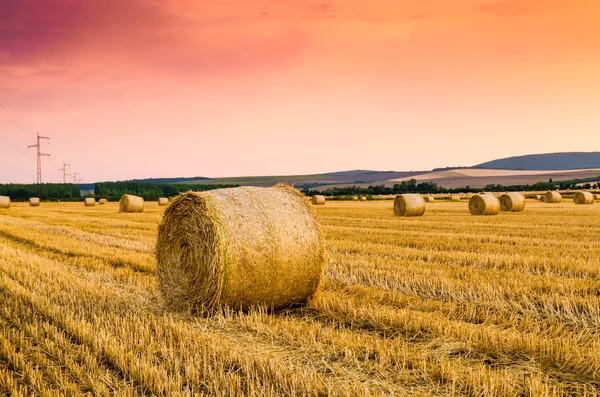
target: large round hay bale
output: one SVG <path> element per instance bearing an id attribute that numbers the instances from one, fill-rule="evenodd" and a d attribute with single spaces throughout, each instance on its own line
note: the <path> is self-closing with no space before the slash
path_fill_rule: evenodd
<path id="1" fill-rule="evenodd" d="M 563 200 L 561 194 L 557 191 L 549 191 L 545 193 L 544 198 L 544 202 L 547 203 L 559 203 Z"/>
<path id="2" fill-rule="evenodd" d="M 0 196 L 0 208 L 6 209 L 10 208 L 11 202 L 10 197 L 6 196 Z"/>
<path id="3" fill-rule="evenodd" d="M 313 195 L 311 198 L 311 203 L 314 205 L 324 205 L 326 201 L 326 200 L 325 196 L 321 195 Z"/>
<path id="4" fill-rule="evenodd" d="M 512 212 L 519 212 L 524 210 L 526 202 L 525 197 L 523 194 L 515 192 L 510 192 L 502 195 L 499 197 L 501 207 L 501 211 Z"/>
<path id="5" fill-rule="evenodd" d="M 595 196 L 595 200 L 600 201 L 600 194 L 596 194 Z"/>
<path id="6" fill-rule="evenodd" d="M 435 201 L 435 198 L 434 197 L 430 195 L 427 195 L 423 197 L 423 198 L 426 203 L 430 203 Z"/>
<path id="7" fill-rule="evenodd" d="M 423 198 L 420 194 L 402 194 L 395 197 L 393 210 L 396 216 L 413 217 L 418 216 L 422 216 L 425 211 L 425 202 Z"/>
<path id="8" fill-rule="evenodd" d="M 358 196 L 352 196 L 352 201 L 358 201 L 359 200 Z"/>
<path id="9" fill-rule="evenodd" d="M 461 200 L 460 196 L 456 195 L 451 195 L 449 198 L 449 200 L 453 202 L 457 202 Z"/>
<path id="10" fill-rule="evenodd" d="M 107 199 L 103 198 L 102 198 L 98 201 L 99 205 L 103 205 L 107 203 L 108 202 Z"/>
<path id="11" fill-rule="evenodd" d="M 472 197 L 469 201 L 469 210 L 472 215 L 497 215 L 500 211 L 500 202 L 498 198 L 492 194 L 484 194 L 482 195 L 476 195 Z"/>
<path id="12" fill-rule="evenodd" d="M 574 203 L 577 204 L 593 204 L 594 202 L 594 196 L 592 193 L 584 191 L 580 191 L 576 192 L 573 198 Z"/>
<path id="13" fill-rule="evenodd" d="M 124 194 L 120 200 L 120 205 L 119 212 L 135 213 L 139 213 L 143 212 L 144 208 L 144 202 L 143 198 L 134 195 Z"/>
<path id="14" fill-rule="evenodd" d="M 168 198 L 162 197 L 160 198 L 158 198 L 158 205 L 160 206 L 164 206 L 168 205 L 169 201 Z"/>
<path id="15" fill-rule="evenodd" d="M 96 203 L 95 198 L 91 197 L 87 197 L 89 198 L 84 198 L 84 206 L 95 206 Z"/>
<path id="16" fill-rule="evenodd" d="M 360 201 L 367 201 L 367 198 L 365 196 L 361 196 L 360 199 Z"/>
<path id="17" fill-rule="evenodd" d="M 29 202 L 30 206 L 34 207 L 35 206 L 40 206 L 40 198 L 34 197 L 30 198 L 29 197 Z"/>
<path id="18" fill-rule="evenodd" d="M 188 192 L 180 194 L 166 209 L 159 229 L 156 247 L 157 269 L 160 290 L 167 306 L 174 310 L 191 312 L 197 314 L 208 314 L 223 306 L 239 309 L 246 309 L 255 305 L 265 305 L 274 309 L 304 304 L 317 292 L 322 276 L 326 257 L 324 238 L 313 208 L 298 191 L 286 185 L 280 185 L 270 188 L 248 187 L 230 188 L 201 192 Z"/>

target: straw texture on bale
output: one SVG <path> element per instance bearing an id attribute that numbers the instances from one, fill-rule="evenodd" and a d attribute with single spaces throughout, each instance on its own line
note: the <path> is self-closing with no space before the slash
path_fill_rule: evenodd
<path id="1" fill-rule="evenodd" d="M 96 203 L 95 198 L 89 197 L 88 198 L 84 198 L 84 206 L 95 206 Z"/>
<path id="2" fill-rule="evenodd" d="M 500 202 L 498 198 L 492 194 L 485 194 L 483 195 L 476 195 L 471 198 L 469 202 L 469 210 L 472 215 L 497 215 L 500 211 Z"/>
<path id="3" fill-rule="evenodd" d="M 501 211 L 510 212 L 520 212 L 524 210 L 526 204 L 526 200 L 524 195 L 520 193 L 514 192 L 508 192 L 510 193 L 505 193 L 499 197 L 501 207 Z"/>
<path id="4" fill-rule="evenodd" d="M 544 196 L 544 202 L 547 203 L 560 203 L 562 199 L 562 197 L 560 193 L 556 191 L 548 191 Z"/>
<path id="5" fill-rule="evenodd" d="M 352 201 L 358 201 L 359 200 L 358 196 L 352 196 Z"/>
<path id="6" fill-rule="evenodd" d="M 361 196 L 360 199 L 360 201 L 367 201 L 366 197 L 365 196 Z"/>
<path id="7" fill-rule="evenodd" d="M 425 202 L 423 198 L 420 194 L 402 194 L 395 197 L 393 210 L 396 216 L 412 217 L 421 216 L 425 213 Z"/>
<path id="8" fill-rule="evenodd" d="M 103 205 L 107 203 L 108 202 L 107 199 L 103 198 L 101 199 L 100 199 L 98 203 L 101 205 Z"/>
<path id="9" fill-rule="evenodd" d="M 434 202 L 435 200 L 436 199 L 432 196 L 424 196 L 423 198 L 426 203 Z"/>
<path id="10" fill-rule="evenodd" d="M 36 197 L 33 197 L 29 199 L 29 202 L 30 206 L 39 206 L 40 204 L 40 199 Z"/>
<path id="11" fill-rule="evenodd" d="M 158 205 L 160 206 L 164 206 L 168 205 L 169 201 L 168 198 L 162 197 L 160 198 L 158 198 Z"/>
<path id="12" fill-rule="evenodd" d="M 10 208 L 11 203 L 10 198 L 11 197 L 5 196 L 0 196 L 0 208 L 6 209 Z"/>
<path id="13" fill-rule="evenodd" d="M 278 185 L 271 188 L 247 187 L 219 189 L 205 192 L 187 192 L 181 194 L 166 208 L 162 222 L 159 227 L 156 252 L 159 287 L 167 306 L 173 310 L 205 315 L 225 306 L 243 310 L 255 305 L 264 305 L 274 309 L 290 307 L 307 303 L 319 289 L 324 268 L 326 255 L 324 237 L 314 211 L 306 198 L 296 190 L 286 185 Z"/>
<path id="14" fill-rule="evenodd" d="M 594 202 L 594 196 L 593 194 L 589 192 L 580 191 L 575 193 L 573 200 L 575 204 L 593 204 Z"/>
<path id="15" fill-rule="evenodd" d="M 325 196 L 321 195 L 313 195 L 311 199 L 311 203 L 314 205 L 324 205 L 326 201 L 326 200 Z"/>
<path id="16" fill-rule="evenodd" d="M 456 195 L 451 195 L 453 196 L 450 196 L 449 200 L 452 201 L 460 201 L 460 196 Z"/>
<path id="17" fill-rule="evenodd" d="M 120 200 L 120 205 L 119 212 L 138 213 L 143 212 L 144 208 L 144 202 L 143 198 L 134 195 L 124 194 Z"/>

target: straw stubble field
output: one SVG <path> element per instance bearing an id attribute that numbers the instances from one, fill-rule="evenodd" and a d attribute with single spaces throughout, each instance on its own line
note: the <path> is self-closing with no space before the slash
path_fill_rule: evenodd
<path id="1" fill-rule="evenodd" d="M 329 257 L 322 294 L 307 308 L 274 313 L 256 308 L 247 313 L 224 312 L 209 318 L 174 315 L 162 310 L 155 275 L 154 244 L 163 207 L 148 202 L 142 214 L 118 214 L 118 203 L 85 208 L 82 204 L 47 204 L 34 208 L 18 203 L 0 212 L 0 390 L 7 395 L 170 395 L 565 395 L 598 393 L 600 383 L 600 205 L 549 204 L 528 202 L 525 212 L 478 218 L 470 215 L 466 203 L 435 202 L 427 205 L 427 212 L 420 218 L 393 217 L 392 202 L 331 202 L 317 208 L 326 236 Z"/>

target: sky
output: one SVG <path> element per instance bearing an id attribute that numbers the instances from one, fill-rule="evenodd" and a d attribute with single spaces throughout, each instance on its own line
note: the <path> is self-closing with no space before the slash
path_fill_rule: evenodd
<path id="1" fill-rule="evenodd" d="M 42 159 L 43 182 L 61 182 L 63 161 L 86 182 L 153 177 L 206 176 L 210 177 L 305 174 L 358 169 L 410 171 L 450 166 L 469 166 L 498 158 L 535 153 L 600 150 L 600 3 L 596 0 L 430 0 L 412 1 L 390 0 L 227 0 L 0 0 L 0 182 L 34 183 L 36 178 L 35 143 L 35 133 L 51 138 L 42 142 L 42 152 L 52 155 Z"/>

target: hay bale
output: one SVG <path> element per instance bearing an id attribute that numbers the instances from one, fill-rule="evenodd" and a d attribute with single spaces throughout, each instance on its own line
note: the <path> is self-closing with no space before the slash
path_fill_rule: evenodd
<path id="1" fill-rule="evenodd" d="M 402 216 L 409 217 L 422 216 L 425 211 L 425 201 L 420 194 L 402 194 L 395 197 L 393 210 L 396 216 Z"/>
<path id="2" fill-rule="evenodd" d="M 247 187 L 230 188 L 201 192 L 187 192 L 181 194 L 166 208 L 162 222 L 159 227 L 156 252 L 159 287 L 167 306 L 174 310 L 190 312 L 196 314 L 209 314 L 223 306 L 242 310 L 258 304 L 277 309 L 304 304 L 317 292 L 321 281 L 326 257 L 324 238 L 313 208 L 298 191 L 286 185 L 278 185 L 271 188 Z"/>
<path id="3" fill-rule="evenodd" d="M 592 193 L 583 191 L 579 191 L 577 192 L 576 192 L 573 198 L 574 203 L 579 205 L 582 204 L 593 204 L 594 202 L 594 196 Z"/>
<path id="4" fill-rule="evenodd" d="M 361 196 L 360 199 L 360 201 L 367 201 L 367 198 L 365 196 Z"/>
<path id="5" fill-rule="evenodd" d="M 98 205 L 103 205 L 107 203 L 108 201 L 107 199 L 103 198 L 101 199 L 100 199 L 98 203 L 100 204 Z"/>
<path id="6" fill-rule="evenodd" d="M 497 215 L 500 211 L 500 202 L 498 198 L 492 194 L 485 194 L 483 195 L 476 195 L 471 198 L 469 202 L 469 210 L 472 215 Z"/>
<path id="7" fill-rule="evenodd" d="M 326 200 L 325 196 L 321 195 L 313 195 L 311 198 L 311 203 L 314 205 L 324 205 L 326 201 Z"/>
<path id="8" fill-rule="evenodd" d="M 501 211 L 510 212 L 520 212 L 524 210 L 526 201 L 524 195 L 520 193 L 514 192 L 506 193 L 499 197 L 501 207 Z"/>
<path id="9" fill-rule="evenodd" d="M 89 197 L 88 198 L 84 198 L 84 206 L 88 207 L 89 206 L 95 206 L 96 203 L 95 198 Z"/>
<path id="10" fill-rule="evenodd" d="M 359 200 L 358 196 L 352 196 L 352 201 L 358 201 Z"/>
<path id="11" fill-rule="evenodd" d="M 160 198 L 158 198 L 158 205 L 160 206 L 164 206 L 168 205 L 169 201 L 168 198 L 162 197 Z"/>
<path id="12" fill-rule="evenodd" d="M 430 203 L 435 201 L 435 198 L 433 196 L 429 195 L 425 196 L 423 198 L 426 203 Z"/>
<path id="13" fill-rule="evenodd" d="M 144 202 L 143 198 L 134 195 L 124 194 L 120 200 L 120 205 L 119 212 L 135 213 L 139 213 L 143 212 L 144 208 Z"/>
<path id="14" fill-rule="evenodd" d="M 595 200 L 600 201 L 600 194 L 596 194 L 595 196 Z"/>
<path id="15" fill-rule="evenodd" d="M 460 196 L 456 195 L 451 195 L 449 198 L 449 200 L 453 202 L 457 202 L 460 201 Z"/>
<path id="16" fill-rule="evenodd" d="M 548 191 L 544 196 L 544 202 L 547 203 L 559 203 L 562 201 L 562 197 L 560 193 L 557 191 Z"/>
<path id="17" fill-rule="evenodd" d="M 36 197 L 31 197 L 33 198 L 29 198 L 29 202 L 30 206 L 35 207 L 40 206 L 40 199 Z"/>
<path id="18" fill-rule="evenodd" d="M 0 209 L 9 209 L 11 204 L 10 197 L 6 196 L 0 196 Z"/>

